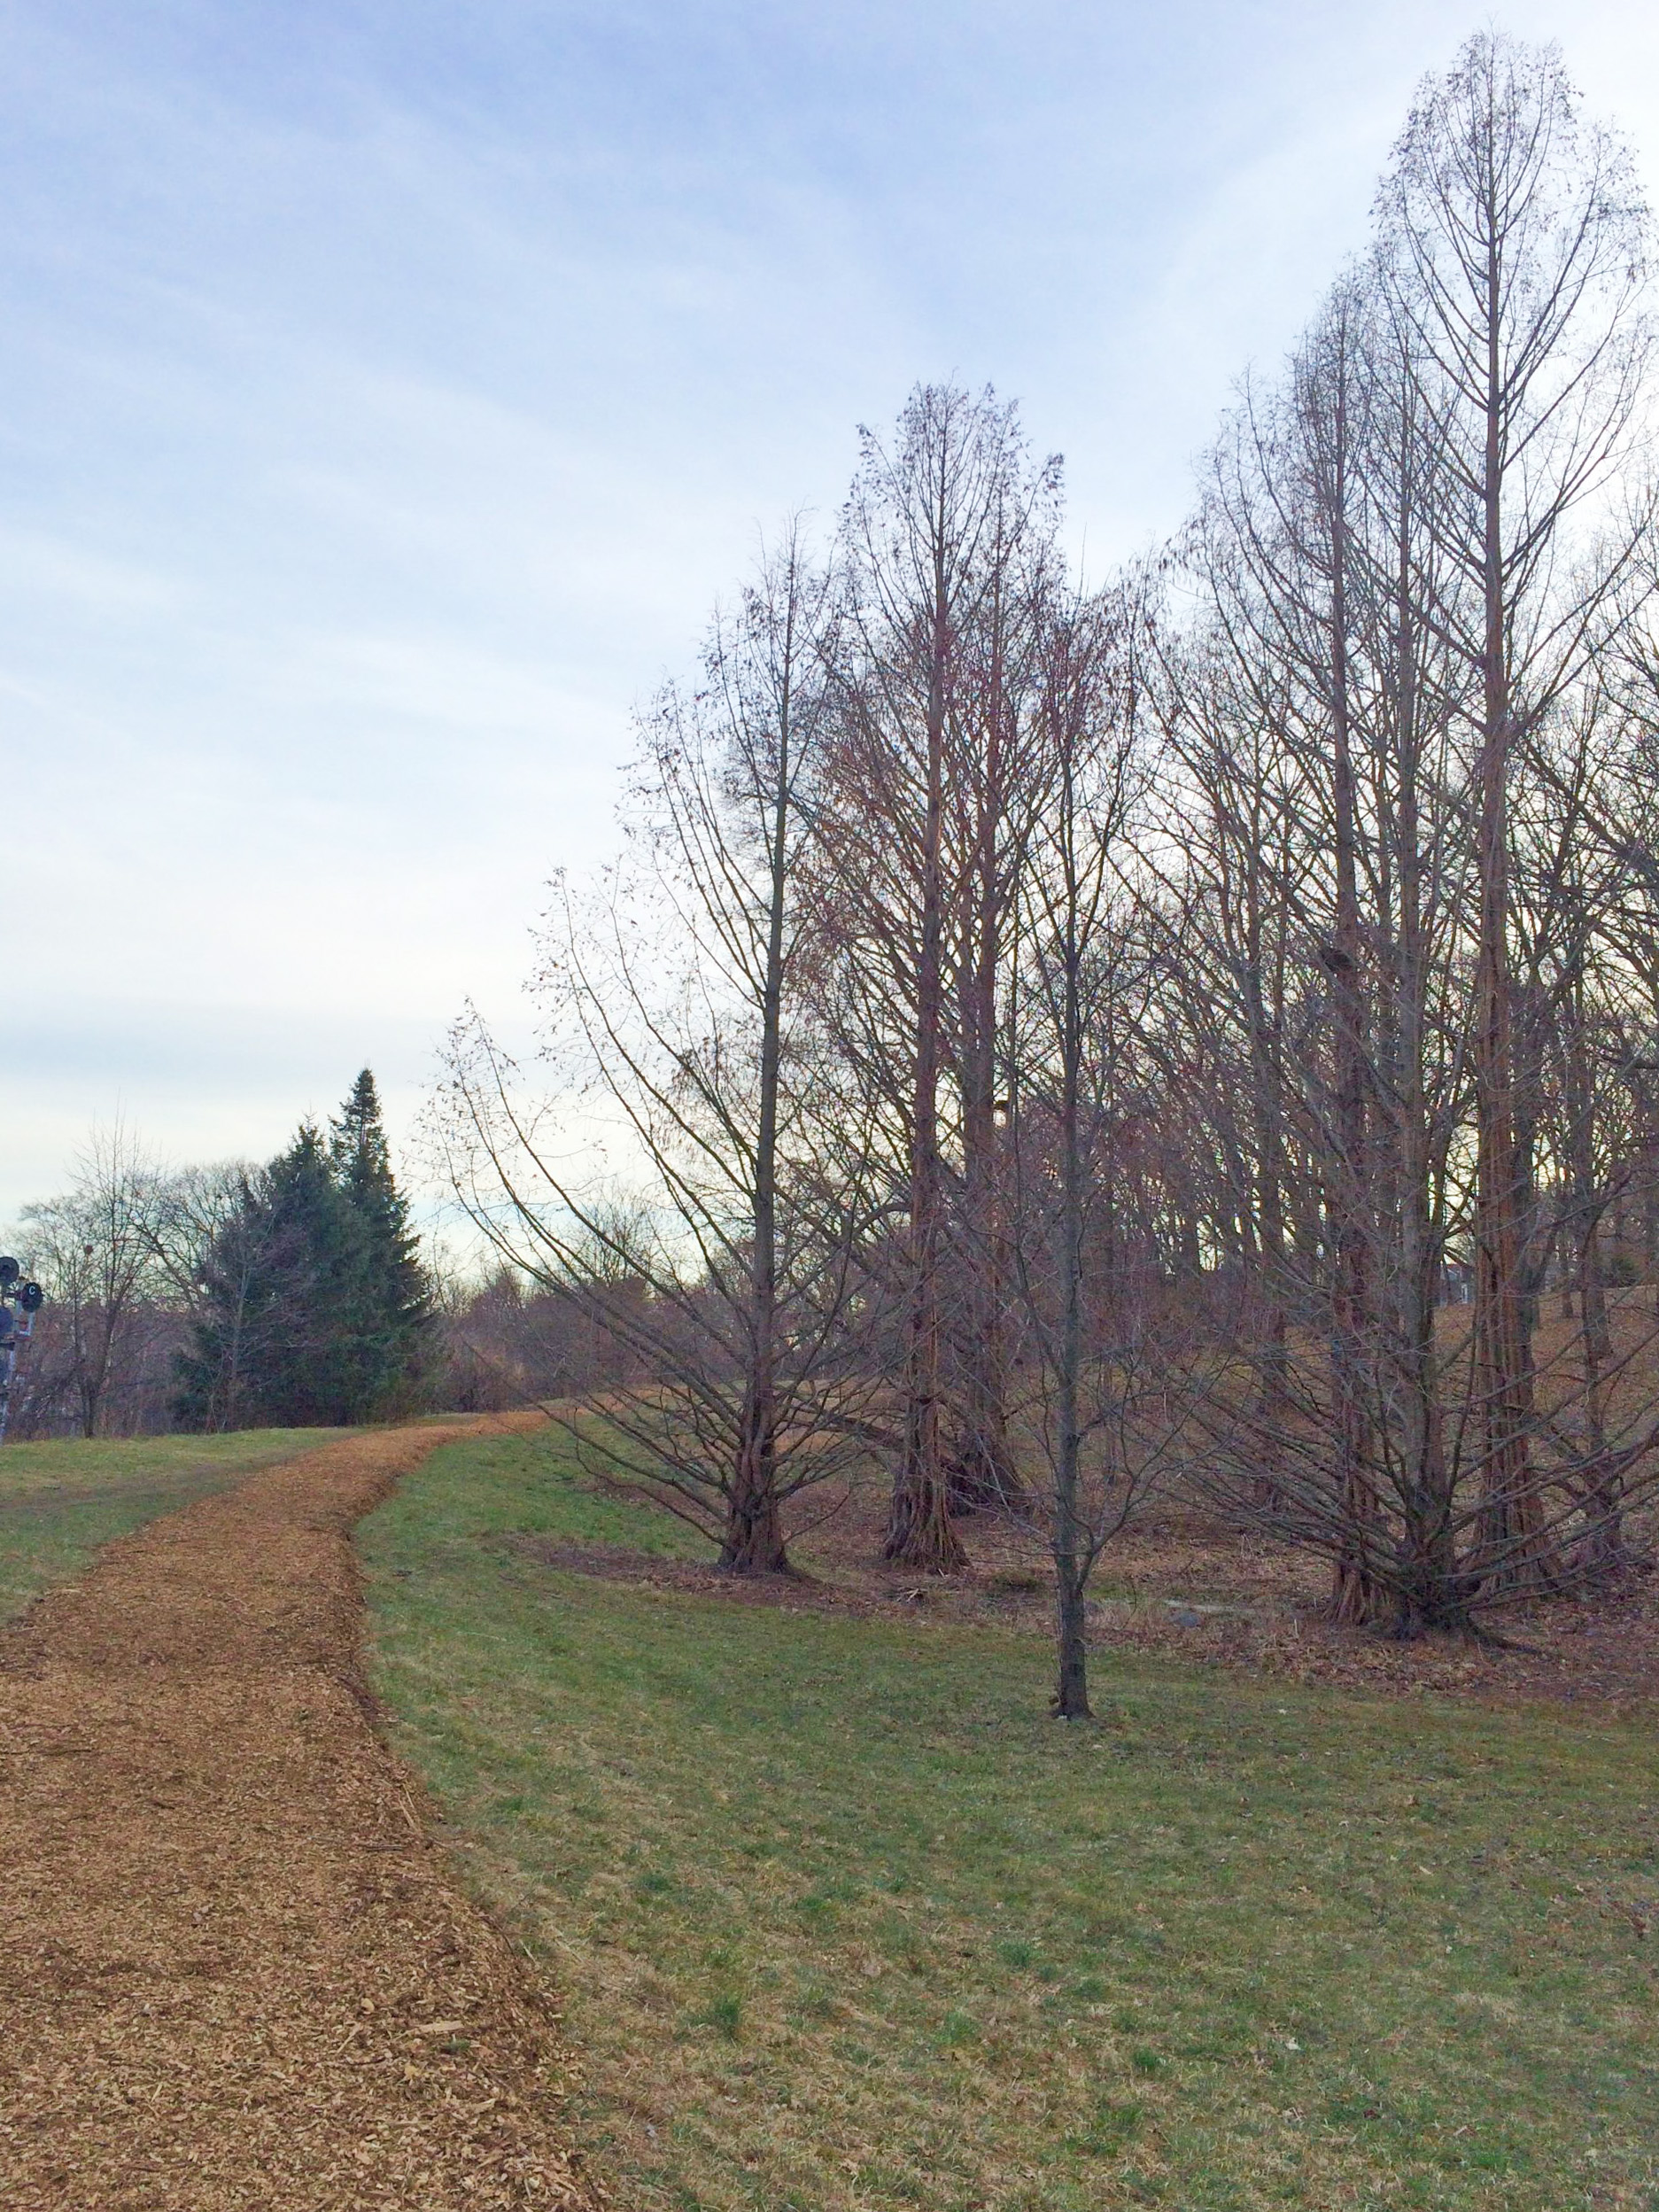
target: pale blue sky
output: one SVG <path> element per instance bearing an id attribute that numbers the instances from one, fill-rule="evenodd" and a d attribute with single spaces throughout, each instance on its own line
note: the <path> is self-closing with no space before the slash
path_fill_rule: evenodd
<path id="1" fill-rule="evenodd" d="M 0 6 L 0 1216 L 58 1184 L 89 1122 L 117 1115 L 174 1158 L 269 1153 L 306 1108 L 326 1112 L 368 1059 L 407 1128 L 446 1021 L 470 992 L 511 1031 L 546 877 L 602 853 L 631 707 L 692 653 L 709 602 L 741 571 L 757 532 L 798 504 L 832 516 L 852 466 L 855 423 L 890 419 L 915 379 L 954 375 L 1019 398 L 1034 440 L 1066 454 L 1073 531 L 1097 567 L 1179 522 L 1192 462 L 1241 369 L 1280 353 L 1363 229 L 1373 182 L 1419 74 L 1446 61 L 1480 15 L 1440 4 L 515 4 L 513 0 L 286 0 L 273 5 L 16 0 Z M 1496 19 L 1525 36 L 1559 36 L 1593 105 L 1659 154 L 1659 12 L 1623 0 L 1529 4 Z"/>

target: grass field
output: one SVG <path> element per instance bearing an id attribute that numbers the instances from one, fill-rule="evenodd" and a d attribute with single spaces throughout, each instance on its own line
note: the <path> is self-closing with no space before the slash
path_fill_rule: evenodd
<path id="1" fill-rule="evenodd" d="M 0 1622 L 15 1615 L 43 1588 L 76 1574 L 97 1548 L 159 1516 L 220 1489 L 247 1472 L 295 1455 L 340 1432 L 333 1431 L 266 1429 L 210 1436 L 180 1435 L 121 1440 L 9 1442 L 0 1448 Z"/>
<path id="2" fill-rule="evenodd" d="M 525 1533 L 676 1552 L 696 1548 L 673 1524 L 582 1492 L 551 1433 L 443 1447 L 364 1527 L 377 1684 L 396 1714 L 396 1740 L 437 1791 L 478 1888 L 547 1966 L 585 2077 L 578 2113 L 593 2162 L 631 2208 L 1028 2212 L 1105 2207 L 1631 2208 L 1659 2206 L 1659 1785 L 1649 1735 L 1571 1719 L 1291 1690 L 1192 1665 L 1096 1663 L 1107 1725 L 1066 1730 L 1044 1718 L 1049 1659 L 1036 1641 L 989 1628 L 843 1619 L 553 1572 L 514 1541 Z"/>

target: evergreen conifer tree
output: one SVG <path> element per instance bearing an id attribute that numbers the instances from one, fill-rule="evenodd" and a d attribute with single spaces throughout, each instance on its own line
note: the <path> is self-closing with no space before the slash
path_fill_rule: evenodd
<path id="1" fill-rule="evenodd" d="M 354 1211 L 360 1241 L 360 1272 L 349 1347 L 363 1403 L 380 1404 L 407 1386 L 418 1372 L 431 1315 L 430 1284 L 408 1223 L 407 1205 L 395 1184 L 375 1080 L 367 1067 L 360 1074 L 330 1129 L 329 1164 L 337 1188 Z"/>
<path id="2" fill-rule="evenodd" d="M 313 1124 L 303 1124 L 290 1148 L 244 1184 L 242 1202 L 204 1256 L 202 1312 L 179 1363 L 174 1413 L 185 1427 L 221 1428 L 267 1422 L 286 1425 L 349 1425 L 390 1409 L 417 1379 L 430 1311 L 428 1283 L 393 1176 L 372 1073 L 363 1070 L 325 1138 Z"/>

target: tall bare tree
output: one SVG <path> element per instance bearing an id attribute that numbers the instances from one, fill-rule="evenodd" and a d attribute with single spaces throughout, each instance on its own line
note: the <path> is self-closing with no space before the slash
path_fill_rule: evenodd
<path id="1" fill-rule="evenodd" d="M 1540 1501 L 1529 1471 L 1530 1364 L 1521 1247 L 1525 1193 L 1516 1146 L 1508 805 L 1518 752 L 1625 614 L 1624 584 L 1640 553 L 1640 533 L 1611 529 L 1578 562 L 1567 533 L 1587 508 L 1604 518 L 1607 496 L 1630 462 L 1650 331 L 1637 299 L 1644 275 L 1643 212 L 1628 155 L 1607 133 L 1585 124 L 1559 56 L 1487 31 L 1470 39 L 1450 72 L 1423 85 L 1380 194 L 1384 267 L 1394 313 L 1411 339 L 1403 354 L 1429 425 L 1445 490 L 1433 507 L 1443 547 L 1463 587 L 1446 599 L 1450 641 L 1478 679 L 1476 788 L 1478 882 L 1474 1058 L 1478 1160 L 1475 1227 L 1475 1367 L 1482 1423 L 1485 1570 L 1489 1578 L 1544 1587 L 1553 1572 Z"/>
<path id="2" fill-rule="evenodd" d="M 823 865 L 834 884 L 842 1036 L 895 1136 L 904 1221 L 903 1423 L 886 1548 L 889 1559 L 926 1571 L 953 1572 L 965 1558 L 952 1520 L 948 1346 L 953 1327 L 969 1339 L 971 1388 L 965 1440 L 976 1494 L 1012 1479 L 997 1400 L 996 1292 L 985 1287 L 996 1247 L 988 1232 L 996 1096 L 996 990 L 1017 839 L 1008 824 L 1021 634 L 1030 635 L 1021 596 L 1050 530 L 1057 463 L 1032 470 L 1012 407 L 944 385 L 914 392 L 890 447 L 868 431 L 843 530 L 851 596 L 841 720 L 819 827 Z M 977 1230 L 965 1239 L 972 1283 L 967 1328 L 947 1308 L 950 1204 L 965 1170 Z M 951 1129 L 947 1090 L 954 1067 L 964 1111 Z"/>
<path id="3" fill-rule="evenodd" d="M 476 1018 L 456 1032 L 440 1131 L 451 1177 L 478 1228 L 501 1256 L 580 1302 L 629 1364 L 585 1393 L 576 1432 L 601 1464 L 633 1480 L 716 1538 L 733 1572 L 787 1569 L 783 1508 L 796 1490 L 840 1472 L 862 1448 L 856 1414 L 864 1381 L 849 1359 L 857 1238 L 864 1224 L 866 1149 L 847 1122 L 798 985 L 808 912 L 801 858 L 828 737 L 837 588 L 792 528 L 731 613 L 716 618 L 697 693 L 669 687 L 646 718 L 631 816 L 631 853 L 594 903 L 567 899 L 554 915 L 541 983 L 554 1061 L 569 1086 L 554 1108 L 526 1101 L 511 1069 Z M 563 1114 L 586 1117 L 593 1152 L 571 1162 Z"/>

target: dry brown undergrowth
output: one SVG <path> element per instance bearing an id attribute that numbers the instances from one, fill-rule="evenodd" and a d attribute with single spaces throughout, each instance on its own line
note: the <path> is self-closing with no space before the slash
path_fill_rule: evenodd
<path id="1" fill-rule="evenodd" d="M 1104 1554 L 1090 1593 L 1090 1639 L 1104 1692 L 1112 1652 L 1120 1649 L 1221 1665 L 1254 1674 L 1383 1696 L 1436 1696 L 1501 1706 L 1564 1704 L 1617 1718 L 1637 1718 L 1659 1700 L 1659 1575 L 1637 1575 L 1622 1591 L 1534 1605 L 1493 1616 L 1494 1644 L 1437 1634 L 1403 1644 L 1378 1632 L 1336 1626 L 1322 1617 L 1329 1572 L 1316 1557 L 1228 1531 L 1202 1512 L 1174 1503 L 1147 1505 Z M 808 1496 L 800 1517 L 808 1533 L 792 1548 L 804 1577 L 733 1580 L 713 1565 L 549 1538 L 520 1537 L 511 1548 L 552 1567 L 785 1609 L 997 1626 L 1046 1637 L 1052 1616 L 1051 1575 L 1043 1533 L 993 1514 L 973 1515 L 958 1525 L 971 1563 L 963 1578 L 920 1579 L 880 1564 L 887 1489 L 874 1478 L 855 1487 L 833 1511 Z"/>
<path id="2" fill-rule="evenodd" d="M 0 1967 L 0 2201 L 12 2212 L 221 2212 L 256 2205 L 293 2212 L 504 2207 L 592 2208 L 597 2196 L 573 2167 L 561 2122 L 562 2059 L 553 2020 L 501 1937 L 461 1893 L 423 1833 L 418 1803 L 372 1727 L 358 1673 L 360 1600 L 348 1534 L 353 1522 L 447 1432 L 427 1428 L 368 1434 L 307 1454 L 113 1545 L 81 1585 L 51 1594 L 0 1642 L 0 1893 L 7 1901 Z"/>

